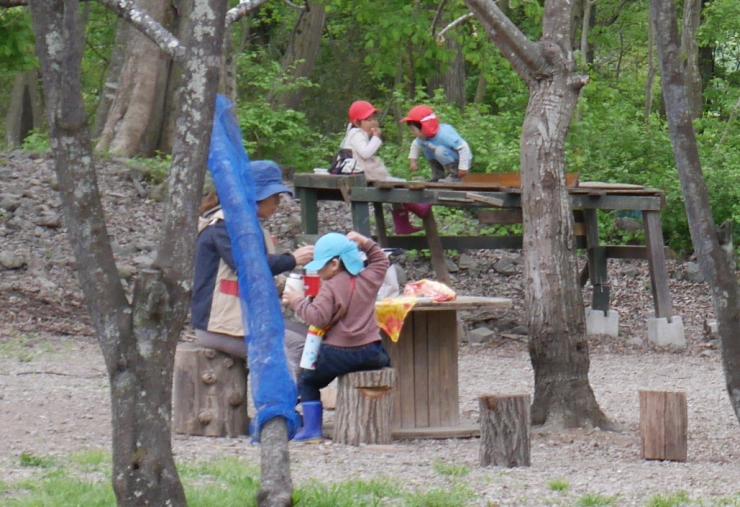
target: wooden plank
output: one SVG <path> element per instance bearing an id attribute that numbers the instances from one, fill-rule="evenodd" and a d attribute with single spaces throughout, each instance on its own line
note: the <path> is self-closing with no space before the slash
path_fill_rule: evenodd
<path id="1" fill-rule="evenodd" d="M 476 173 L 469 173 L 463 179 L 463 183 L 467 185 L 475 184 L 481 186 L 495 186 L 503 188 L 521 188 L 521 172 L 509 172 L 507 173 L 490 173 L 486 174 Z M 579 173 L 566 173 L 566 185 L 570 188 L 578 186 Z"/>
<path id="2" fill-rule="evenodd" d="M 422 218 L 423 223 L 426 235 L 427 244 L 431 254 L 432 265 L 436 275 L 437 280 L 448 285 L 451 283 L 444 255 L 444 250 L 438 233 L 437 226 L 432 209 L 426 216 Z"/>
<path id="3" fill-rule="evenodd" d="M 522 213 L 521 209 L 505 209 L 496 211 L 487 209 L 480 209 L 477 214 L 479 223 L 486 225 L 504 225 L 521 224 L 523 221 Z"/>
<path id="4" fill-rule="evenodd" d="M 426 335 L 427 337 L 427 383 L 430 387 L 428 391 L 428 402 L 429 426 L 442 426 L 441 405 L 441 394 L 438 385 L 439 380 L 442 376 L 439 350 L 443 348 L 442 337 L 433 330 L 439 327 L 439 312 L 425 312 L 422 314 L 427 316 L 427 326 L 432 332 L 427 331 Z"/>
<path id="5" fill-rule="evenodd" d="M 446 236 L 440 238 L 443 250 L 497 249 L 521 249 L 522 244 L 522 240 L 521 236 Z M 428 249 L 428 243 L 425 237 L 421 236 L 388 236 L 387 241 L 389 247 L 396 248 L 423 250 Z"/>
<path id="6" fill-rule="evenodd" d="M 471 192 L 466 192 L 466 196 L 469 200 L 480 203 L 490 205 L 496 207 L 504 207 L 504 200 L 500 198 L 491 196 L 487 196 L 479 193 Z"/>
<path id="7" fill-rule="evenodd" d="M 479 426 L 468 422 L 469 423 L 460 424 L 452 426 L 443 426 L 423 428 L 403 428 L 392 431 L 393 440 L 416 439 L 439 439 L 462 438 L 474 438 L 480 436 L 480 430 Z"/>
<path id="8" fill-rule="evenodd" d="M 373 205 L 373 211 L 375 220 L 376 228 L 376 232 L 378 244 L 383 248 L 387 248 L 387 235 L 384 215 L 383 212 L 383 203 L 375 202 Z"/>
<path id="9" fill-rule="evenodd" d="M 318 234 L 318 209 L 317 196 L 315 191 L 302 188 L 297 190 L 297 194 L 300 201 L 301 211 L 301 221 L 304 234 Z"/>
<path id="10" fill-rule="evenodd" d="M 508 298 L 458 295 L 455 300 L 442 302 L 436 302 L 430 297 L 421 297 L 417 298 L 414 308 L 414 312 L 439 310 L 438 311 L 481 309 L 507 309 L 511 307 L 512 301 Z"/>
<path id="11" fill-rule="evenodd" d="M 651 281 L 655 310 L 655 316 L 659 318 L 668 318 L 669 322 L 673 314 L 671 297 L 668 286 L 668 277 L 665 260 L 663 236 L 659 211 L 644 211 L 643 214 Z"/>
<path id="12" fill-rule="evenodd" d="M 412 311 L 407 318 L 398 342 L 393 345 L 397 347 L 397 365 L 392 362 L 391 366 L 395 368 L 397 373 L 397 381 L 399 388 L 399 427 L 404 428 L 410 428 L 415 427 L 415 390 L 414 383 L 415 379 L 414 372 L 414 341 L 413 337 L 416 314 Z"/>
<path id="13" fill-rule="evenodd" d="M 429 427 L 429 393 L 430 387 L 428 373 L 429 341 L 428 343 L 427 334 L 429 330 L 428 321 L 428 317 L 426 313 L 417 313 L 414 318 L 413 323 L 414 359 L 413 357 L 414 379 L 414 407 L 415 427 Z"/>
<path id="14" fill-rule="evenodd" d="M 341 182 L 348 182 L 350 187 L 363 186 L 367 184 L 363 174 L 342 176 L 332 175 L 320 175 L 309 173 L 302 173 L 294 175 L 294 186 L 297 191 L 299 188 L 324 189 L 338 189 Z"/>
<path id="15" fill-rule="evenodd" d="M 352 202 L 351 209 L 353 224 L 353 229 L 363 235 L 369 237 L 371 236 L 369 213 L 369 207 L 368 203 L 362 202 Z"/>
<path id="16" fill-rule="evenodd" d="M 440 395 L 440 415 L 443 426 L 454 426 L 458 424 L 459 420 L 458 352 L 458 343 L 456 311 L 451 310 L 438 313 L 437 325 L 432 331 L 439 334 L 440 346 L 436 352 L 439 358 L 440 365 L 439 370 L 440 374 L 437 385 Z"/>

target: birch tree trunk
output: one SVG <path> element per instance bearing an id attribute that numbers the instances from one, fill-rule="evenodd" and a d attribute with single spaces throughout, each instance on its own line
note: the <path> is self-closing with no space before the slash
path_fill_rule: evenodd
<path id="1" fill-rule="evenodd" d="M 528 85 L 530 94 L 521 140 L 522 203 L 524 231 L 523 244 L 526 306 L 528 310 L 529 348 L 535 375 L 535 387 L 531 415 L 533 424 L 548 424 L 565 427 L 592 425 L 608 429 L 610 423 L 599 407 L 589 383 L 588 374 L 590 365 L 582 296 L 577 279 L 573 217 L 565 181 L 565 141 L 581 88 L 587 83 L 587 76 L 577 76 L 571 46 L 571 3 L 554 0 L 546 0 L 543 21 L 543 38 L 537 42 L 530 41 L 502 12 L 492 0 L 466 0 L 495 43 Z"/>
<path id="2" fill-rule="evenodd" d="M 691 117 L 686 77 L 682 64 L 682 56 L 676 18 L 676 8 L 672 0 L 652 0 L 651 9 L 656 27 L 656 37 L 661 66 L 663 94 L 671 139 L 683 193 L 693 247 L 705 278 L 710 284 L 714 308 L 717 315 L 727 392 L 736 415 L 740 423 L 740 324 L 740 299 L 738 295 L 738 283 L 733 260 L 734 252 L 731 246 L 728 253 L 720 245 L 710 206 L 708 191 L 703 177 L 697 143 Z"/>
<path id="3" fill-rule="evenodd" d="M 226 0 L 196 0 L 198 27 L 189 39 L 190 50 L 187 65 L 190 79 L 185 90 L 177 144 L 170 179 L 170 190 L 158 259 L 152 268 L 141 272 L 135 282 L 133 303 L 129 304 L 117 273 L 98 190 L 81 89 L 81 64 L 84 30 L 80 23 L 78 0 L 31 0 L 30 5 L 47 106 L 51 139 L 65 222 L 77 263 L 79 280 L 106 364 L 110 381 L 113 433 L 113 486 L 119 505 L 183 506 L 186 501 L 172 456 L 170 426 L 172 373 L 175 347 L 188 309 L 188 284 L 183 282 L 191 279 L 196 214 L 208 151 L 217 75 L 226 8 Z"/>

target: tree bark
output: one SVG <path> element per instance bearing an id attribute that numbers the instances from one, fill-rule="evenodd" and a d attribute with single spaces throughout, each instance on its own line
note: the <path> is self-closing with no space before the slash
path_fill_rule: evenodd
<path id="1" fill-rule="evenodd" d="M 79 2 L 74 0 L 31 0 L 30 6 L 44 86 L 56 172 L 60 187 L 65 223 L 76 258 L 80 282 L 108 370 L 111 392 L 113 435 L 113 485 L 119 505 L 185 505 L 186 501 L 172 456 L 170 427 L 172 372 L 175 347 L 188 309 L 188 284 L 184 282 L 191 279 L 196 214 L 207 156 L 214 103 L 218 59 L 220 54 L 227 0 L 195 0 L 199 28 L 190 39 L 189 81 L 185 91 L 186 101 L 183 108 L 170 181 L 170 190 L 158 259 L 153 269 L 143 271 L 136 279 L 133 302 L 129 304 L 119 278 L 108 236 L 97 184 L 81 91 L 81 63 L 84 31 L 79 21 Z"/>
<path id="2" fill-rule="evenodd" d="M 282 59 L 283 69 L 290 74 L 292 78 L 309 78 L 313 72 L 318 57 L 326 19 L 326 13 L 323 4 L 313 1 L 307 1 L 294 29 L 288 48 Z M 280 95 L 275 98 L 276 102 L 287 108 L 296 109 L 302 102 L 305 90 L 297 89 Z"/>
<path id="3" fill-rule="evenodd" d="M 454 56 L 443 76 L 443 83 L 447 100 L 462 109 L 466 106 L 466 97 L 465 88 L 466 80 L 465 65 L 462 47 L 454 38 L 448 37 L 445 43 L 447 47 Z"/>
<path id="4" fill-rule="evenodd" d="M 652 113 L 653 99 L 654 98 L 653 91 L 654 82 L 657 68 L 656 68 L 654 56 L 655 52 L 655 26 L 652 14 L 648 13 L 648 67 L 645 92 L 645 101 L 644 116 L 647 123 Z"/>
<path id="5" fill-rule="evenodd" d="M 43 124 L 43 108 L 38 86 L 39 74 L 37 70 L 31 70 L 17 74 L 10 95 L 9 107 L 6 116 L 6 140 L 8 145 L 12 147 L 20 146 L 32 130 L 41 128 Z"/>
<path id="6" fill-rule="evenodd" d="M 491 0 L 466 0 L 468 4 L 491 35 L 493 41 L 529 86 L 530 96 L 522 132 L 521 146 L 522 200 L 524 232 L 523 244 L 525 283 L 525 299 L 528 310 L 529 348 L 535 375 L 535 389 L 531 415 L 533 424 L 551 424 L 564 427 L 591 425 L 607 428 L 611 425 L 598 405 L 588 379 L 590 365 L 582 297 L 578 282 L 573 218 L 565 180 L 565 141 L 581 88 L 587 83 L 587 77 L 577 75 L 570 43 L 571 33 L 571 4 L 554 0 L 546 0 L 543 22 L 543 38 L 537 43 L 528 40 Z"/>
<path id="7" fill-rule="evenodd" d="M 681 53 L 684 73 L 686 81 L 687 93 L 691 117 L 695 119 L 701 117 L 703 112 L 703 89 L 702 78 L 699 67 L 699 48 L 697 40 L 697 34 L 701 20 L 701 14 L 702 0 L 685 0 L 683 15 L 683 29 L 681 37 Z"/>
<path id="8" fill-rule="evenodd" d="M 479 456 L 481 466 L 502 466 L 507 467 L 530 466 L 530 453 L 531 449 L 530 436 L 530 416 L 529 411 L 530 395 L 512 395 L 506 396 L 486 395 L 479 397 L 479 402 L 481 433 Z"/>
<path id="9" fill-rule="evenodd" d="M 262 443 L 261 450 L 261 488 L 257 498 L 259 507 L 289 507 L 293 505 L 292 498 L 292 481 L 290 471 L 290 463 L 288 447 L 288 434 L 286 422 L 283 418 L 277 417 L 268 421 L 262 429 L 260 439 Z"/>
<path id="10" fill-rule="evenodd" d="M 142 148 L 145 141 L 145 134 L 152 121 L 157 103 L 157 86 L 161 84 L 161 75 L 166 76 L 169 56 L 161 51 L 149 38 L 136 31 L 130 32 L 126 48 L 126 55 L 117 84 L 116 95 L 112 102 L 96 148 L 101 151 L 109 151 L 114 154 L 127 157 L 139 154 L 149 154 Z M 141 3 L 141 7 L 158 23 L 164 20 L 167 0 L 147 0 Z"/>
<path id="11" fill-rule="evenodd" d="M 740 302 L 737 277 L 730 258 L 735 252 L 725 252 L 721 247 L 711 210 L 708 191 L 703 177 L 697 143 L 691 117 L 685 74 L 681 64 L 680 40 L 678 34 L 675 6 L 672 0 L 652 0 L 651 9 L 656 26 L 657 43 L 661 64 L 663 94 L 671 139 L 683 193 L 693 247 L 704 276 L 711 288 L 713 304 L 717 316 L 726 386 L 735 415 L 740 423 L 740 320 Z"/>

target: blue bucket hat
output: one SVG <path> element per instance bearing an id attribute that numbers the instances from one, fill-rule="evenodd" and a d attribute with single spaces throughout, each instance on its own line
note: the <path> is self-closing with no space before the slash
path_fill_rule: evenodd
<path id="1" fill-rule="evenodd" d="M 317 272 L 333 259 L 339 257 L 343 263 L 346 270 L 352 275 L 358 275 L 364 268 L 364 262 L 357 244 L 342 234 L 333 232 L 321 237 L 316 243 L 314 249 L 314 260 L 305 266 L 306 271 L 313 272 Z"/>
<path id="2" fill-rule="evenodd" d="M 287 193 L 292 196 L 293 192 L 282 182 L 282 171 L 278 164 L 270 160 L 257 160 L 251 162 L 251 169 L 255 184 L 255 197 L 258 202 L 266 199 L 275 194 Z"/>

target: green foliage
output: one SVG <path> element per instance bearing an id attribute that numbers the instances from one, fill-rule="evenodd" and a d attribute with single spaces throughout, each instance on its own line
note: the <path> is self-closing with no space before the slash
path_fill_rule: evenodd
<path id="1" fill-rule="evenodd" d="M 613 506 L 617 505 L 617 497 L 613 496 L 608 496 L 597 494 L 587 494 L 579 499 L 577 503 L 577 507 L 600 507 Z"/>
<path id="2" fill-rule="evenodd" d="M 567 481 L 563 480 L 554 480 L 550 482 L 549 481 L 548 486 L 550 490 L 558 492 L 564 492 L 570 490 L 570 485 Z"/>
<path id="3" fill-rule="evenodd" d="M 132 158 L 127 162 L 130 166 L 140 171 L 146 180 L 156 185 L 162 183 L 167 179 L 172 163 L 172 157 L 158 152 L 156 156 L 147 158 L 141 157 Z"/>
<path id="4" fill-rule="evenodd" d="M 455 478 L 462 477 L 466 476 L 470 474 L 470 470 L 467 466 L 463 465 L 459 465 L 449 464 L 442 462 L 438 462 L 434 463 L 434 469 L 438 474 L 446 476 Z"/>
<path id="5" fill-rule="evenodd" d="M 25 138 L 22 145 L 22 149 L 27 152 L 33 154 L 39 154 L 39 155 L 48 153 L 50 149 L 49 133 L 42 131 L 34 130 Z"/>
<path id="6" fill-rule="evenodd" d="M 26 452 L 22 452 L 20 456 L 19 461 L 20 466 L 24 467 L 28 467 L 49 468 L 53 466 L 54 462 L 51 458 L 39 456 Z"/>
<path id="7" fill-rule="evenodd" d="M 0 8 L 0 74 L 10 74 L 34 68 L 38 63 L 34 55 L 34 38 L 30 17 L 26 8 L 16 8 L 6 9 Z"/>
<path id="8" fill-rule="evenodd" d="M 687 493 L 683 491 L 681 491 L 667 496 L 657 495 L 648 500 L 647 507 L 679 507 L 688 505 L 690 503 L 690 499 Z"/>

